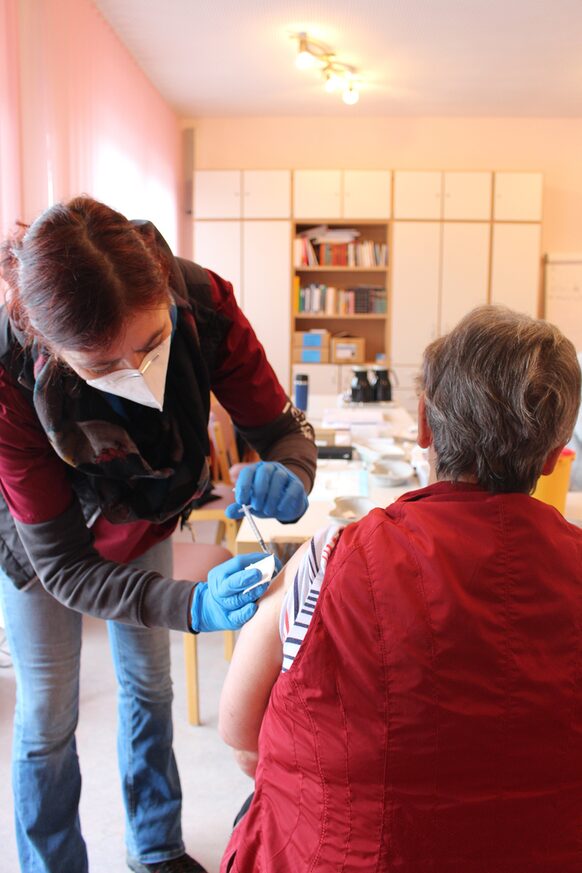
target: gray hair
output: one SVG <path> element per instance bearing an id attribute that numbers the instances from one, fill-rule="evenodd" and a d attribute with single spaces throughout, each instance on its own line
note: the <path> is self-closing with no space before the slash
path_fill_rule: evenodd
<path id="1" fill-rule="evenodd" d="M 425 394 L 427 420 L 432 432 L 438 478 L 457 480 L 470 475 L 491 492 L 532 492 L 550 451 L 566 444 L 572 434 L 580 402 L 581 376 L 574 346 L 555 325 L 497 306 L 482 306 L 472 311 L 448 334 L 432 342 L 425 350 L 420 385 Z"/>

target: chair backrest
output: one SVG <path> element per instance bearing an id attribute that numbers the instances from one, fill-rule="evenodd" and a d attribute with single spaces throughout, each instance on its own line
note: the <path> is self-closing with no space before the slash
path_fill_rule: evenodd
<path id="1" fill-rule="evenodd" d="M 240 462 L 239 452 L 237 445 L 235 429 L 231 418 L 227 411 L 220 404 L 212 394 L 211 398 L 210 425 L 218 424 L 227 458 L 229 467 Z M 214 436 L 211 432 L 211 440 Z"/>
<path id="2" fill-rule="evenodd" d="M 240 463 L 235 431 L 232 420 L 226 410 L 218 402 L 215 397 L 211 394 L 211 405 L 208 430 L 213 450 L 213 479 L 232 485 L 232 478 L 229 471 L 232 466 Z"/>
<path id="3" fill-rule="evenodd" d="M 229 484 L 233 484 L 229 470 L 230 470 L 229 456 L 226 448 L 221 423 L 211 419 L 209 423 L 209 432 L 214 452 L 214 457 L 216 461 L 216 475 L 213 471 L 214 480 Z"/>

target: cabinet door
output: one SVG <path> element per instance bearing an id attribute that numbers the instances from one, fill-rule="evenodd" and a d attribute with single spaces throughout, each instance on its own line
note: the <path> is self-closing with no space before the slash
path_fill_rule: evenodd
<path id="1" fill-rule="evenodd" d="M 441 217 L 442 191 L 442 172 L 422 171 L 418 172 L 401 171 L 394 173 L 394 219 L 437 219 Z"/>
<path id="2" fill-rule="evenodd" d="M 342 185 L 341 170 L 297 170 L 294 174 L 294 216 L 299 219 L 305 219 L 340 218 L 342 213 L 341 208 L 341 189 Z"/>
<path id="3" fill-rule="evenodd" d="M 386 219 L 390 217 L 391 205 L 391 171 L 344 171 L 344 183 L 343 214 L 344 218 L 377 219 Z"/>
<path id="4" fill-rule="evenodd" d="M 202 266 L 212 270 L 233 284 L 235 295 L 240 305 L 242 305 L 241 272 L 241 221 L 196 221 L 194 225 L 194 260 Z"/>
<path id="5" fill-rule="evenodd" d="M 491 303 L 499 303 L 521 312 L 537 317 L 539 312 L 540 261 L 540 248 L 541 228 L 540 224 L 493 224 L 493 235 L 491 282 Z"/>
<path id="6" fill-rule="evenodd" d="M 492 174 L 488 172 L 445 172 L 443 183 L 443 219 L 489 220 L 491 216 L 492 204 Z"/>
<path id="7" fill-rule="evenodd" d="M 420 371 L 420 360 L 419 364 L 415 366 L 394 365 L 391 369 L 392 373 L 393 395 L 394 401 L 405 408 L 410 414 L 416 423 L 418 408 L 418 391 L 416 383 L 416 379 Z"/>
<path id="8" fill-rule="evenodd" d="M 290 302 L 289 298 L 291 263 L 291 230 L 289 221 L 253 221 L 243 223 L 243 265 L 244 311 L 265 349 L 268 358 L 285 390 L 289 392 L 290 350 Z"/>
<path id="9" fill-rule="evenodd" d="M 339 381 L 340 366 L 336 364 L 315 364 L 295 363 L 292 367 L 293 380 L 297 374 L 306 374 L 309 379 L 309 395 L 308 406 L 310 410 L 318 406 L 316 398 L 323 395 L 329 398 L 328 405 L 333 405 L 337 397 L 339 390 Z"/>
<path id="10" fill-rule="evenodd" d="M 487 302 L 489 269 L 490 241 L 490 223 L 462 223 L 452 222 L 443 224 L 442 264 L 441 273 L 441 306 L 440 333 L 447 333 L 471 309 Z"/>
<path id="11" fill-rule="evenodd" d="M 194 215 L 195 219 L 204 218 L 241 218 L 241 174 L 239 170 L 225 171 L 205 170 L 194 172 Z"/>
<path id="12" fill-rule="evenodd" d="M 542 175 L 538 173 L 513 173 L 499 172 L 495 174 L 494 220 L 521 221 L 541 221 L 542 215 Z"/>
<path id="13" fill-rule="evenodd" d="M 243 191 L 242 210 L 244 218 L 290 218 L 291 212 L 291 174 L 289 170 L 278 170 L 250 171 L 244 170 L 242 176 L 242 187 Z"/>
<path id="14" fill-rule="evenodd" d="M 394 222 L 393 234 L 392 291 L 392 318 L 391 359 L 394 364 L 419 364 L 424 348 L 437 334 L 437 327 L 440 269 L 441 224 L 437 222 L 415 223 Z"/>

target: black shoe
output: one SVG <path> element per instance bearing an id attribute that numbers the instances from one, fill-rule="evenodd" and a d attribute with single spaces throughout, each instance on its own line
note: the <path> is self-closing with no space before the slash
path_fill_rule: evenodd
<path id="1" fill-rule="evenodd" d="M 185 853 L 179 857 L 163 861 L 147 864 L 143 863 L 136 859 L 127 856 L 127 866 L 135 873 L 207 873 L 207 871 L 195 860 Z"/>

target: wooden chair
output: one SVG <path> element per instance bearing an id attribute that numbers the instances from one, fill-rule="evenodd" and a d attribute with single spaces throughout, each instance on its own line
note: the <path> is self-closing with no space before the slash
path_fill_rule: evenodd
<path id="1" fill-rule="evenodd" d="M 187 523 L 210 521 L 216 523 L 215 547 L 220 547 L 224 539 L 228 550 L 226 557 L 218 558 L 215 563 L 220 563 L 236 554 L 236 538 L 240 524 L 239 520 L 227 518 L 224 511 L 233 501 L 233 484 L 230 474 L 231 463 L 238 463 L 238 453 L 233 423 L 227 413 L 213 397 L 209 425 L 209 434 L 213 451 L 211 458 L 213 485 L 212 492 L 218 495 L 217 499 L 191 511 Z M 235 642 L 235 634 L 231 631 L 224 631 L 224 655 L 227 660 L 231 660 Z M 193 671 L 196 657 L 194 644 L 189 649 L 186 657 L 188 670 Z M 228 438 L 228 447 L 223 432 L 223 426 Z M 199 721 L 190 721 L 198 725 Z M 190 688 L 192 683 L 187 679 Z"/>
<path id="2" fill-rule="evenodd" d="M 220 545 L 189 542 L 183 542 L 173 541 L 173 578 L 195 581 L 205 580 L 211 568 L 231 558 L 232 554 Z M 184 634 L 183 638 L 186 673 L 186 685 L 188 720 L 191 725 L 200 725 L 200 719 L 197 645 L 197 634 Z M 231 639 L 230 656 L 234 643 L 234 632 L 227 631 Z M 227 647 L 225 639 L 225 653 Z"/>
<path id="3" fill-rule="evenodd" d="M 249 447 L 241 458 L 239 452 L 234 425 L 228 413 L 212 395 L 209 427 L 211 439 L 216 453 L 220 480 L 235 483 L 241 468 L 248 463 L 253 463 L 260 460 L 259 455 Z"/>

